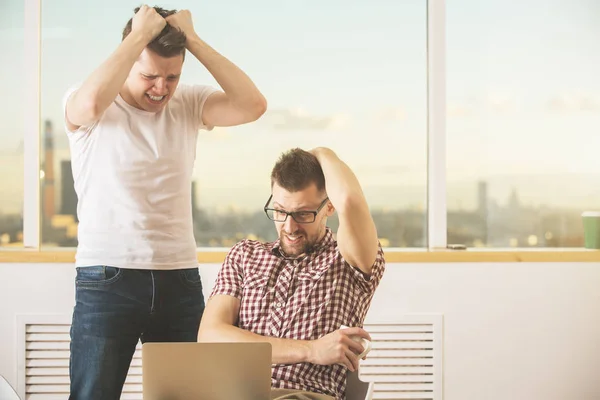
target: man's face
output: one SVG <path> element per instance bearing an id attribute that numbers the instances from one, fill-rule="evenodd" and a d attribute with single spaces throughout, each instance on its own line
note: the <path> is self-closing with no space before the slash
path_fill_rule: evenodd
<path id="1" fill-rule="evenodd" d="M 135 63 L 125 83 L 122 95 L 126 102 L 139 109 L 151 112 L 158 112 L 164 107 L 173 95 L 177 87 L 180 77 L 183 65 L 183 55 L 166 58 L 161 56 L 146 48 Z"/>
<path id="2" fill-rule="evenodd" d="M 275 222 L 275 226 L 279 237 L 281 246 L 284 253 L 289 256 L 294 257 L 310 251 L 311 249 L 325 234 L 327 217 L 332 215 L 334 211 L 333 205 L 329 201 L 318 213 L 313 223 L 299 223 L 288 215 L 285 222 Z M 290 212 L 299 211 L 316 211 L 326 197 L 325 192 L 319 192 L 314 184 L 301 191 L 293 192 L 289 192 L 275 183 L 272 189 L 273 196 L 269 208 Z"/>

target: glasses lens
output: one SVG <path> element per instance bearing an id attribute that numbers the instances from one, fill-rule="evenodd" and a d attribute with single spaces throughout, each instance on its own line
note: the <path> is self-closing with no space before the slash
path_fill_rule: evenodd
<path id="1" fill-rule="evenodd" d="M 287 214 L 283 212 L 276 210 L 271 209 L 267 209 L 266 211 L 268 218 L 274 221 L 281 222 L 285 221 L 287 216 Z"/>
<path id="2" fill-rule="evenodd" d="M 315 219 L 314 213 L 310 212 L 297 212 L 293 214 L 294 219 L 298 222 L 301 223 L 309 223 L 314 222 L 314 217 Z"/>

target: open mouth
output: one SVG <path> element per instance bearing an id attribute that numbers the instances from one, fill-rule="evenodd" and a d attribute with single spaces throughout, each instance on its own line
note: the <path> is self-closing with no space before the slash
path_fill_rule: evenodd
<path id="1" fill-rule="evenodd" d="M 160 96 L 156 96 L 150 95 L 146 93 L 147 94 L 145 94 L 150 103 L 155 104 L 157 105 L 162 103 L 166 98 L 167 97 L 166 95 Z"/>
<path id="2" fill-rule="evenodd" d="M 303 239 L 303 235 L 285 235 L 285 236 L 287 240 L 290 244 L 296 244 L 298 243 Z"/>

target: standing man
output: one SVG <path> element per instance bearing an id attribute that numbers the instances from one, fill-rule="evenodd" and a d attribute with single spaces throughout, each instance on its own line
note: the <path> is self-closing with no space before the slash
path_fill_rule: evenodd
<path id="1" fill-rule="evenodd" d="M 191 183 L 198 129 L 244 124 L 258 119 L 266 110 L 266 100 L 245 73 L 203 41 L 194 30 L 190 12 L 186 10 L 176 12 L 142 5 L 125 27 L 121 44 L 80 86 L 72 89 L 65 96 L 65 119 L 70 145 L 75 188 L 78 196 L 79 242 L 76 258 L 76 299 L 71 330 L 71 400 L 118 400 L 138 341 L 195 341 L 204 307 L 204 301 L 198 268 L 192 218 Z M 183 65 L 186 49 L 205 66 L 221 87 L 222 91 L 199 85 L 178 85 Z"/>

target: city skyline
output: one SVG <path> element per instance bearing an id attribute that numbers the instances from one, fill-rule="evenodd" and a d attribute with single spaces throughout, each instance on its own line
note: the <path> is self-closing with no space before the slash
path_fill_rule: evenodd
<path id="1" fill-rule="evenodd" d="M 476 190 L 477 207 L 473 210 L 448 210 L 447 219 L 448 226 L 447 237 L 449 243 L 461 243 L 470 247 L 493 246 L 507 247 L 526 246 L 577 247 L 581 245 L 583 237 L 580 215 L 576 212 L 545 207 L 529 207 L 520 200 L 518 191 L 514 190 L 506 203 L 502 205 L 490 198 L 488 182 L 479 181 Z M 45 125 L 44 146 L 43 181 L 41 191 L 41 222 L 43 243 L 47 246 L 72 247 L 77 246 L 77 199 L 73 186 L 70 161 L 60 160 L 60 168 L 57 172 L 65 183 L 57 190 L 53 165 L 54 153 L 53 132 L 52 125 L 47 121 Z M 253 210 L 243 210 L 238 207 L 218 210 L 208 210 L 205 203 L 199 200 L 197 182 L 193 180 L 191 205 L 195 239 L 199 247 L 231 247 L 236 241 L 244 238 L 267 241 L 277 239 L 273 225 L 257 207 Z M 424 247 L 427 242 L 426 214 L 424 209 L 373 209 L 372 215 L 378 230 L 379 239 L 383 247 Z M 18 243 L 21 232 L 13 217 L 7 221 L 0 220 L 0 243 Z M 335 231 L 339 222 L 335 213 L 326 223 Z M 60 208 L 55 203 L 59 198 Z"/>
<path id="2" fill-rule="evenodd" d="M 600 196 L 600 187 L 594 184 L 600 180 L 600 174 L 554 173 L 518 175 L 501 174 L 484 179 L 453 181 L 447 182 L 447 202 L 449 211 L 472 210 L 477 206 L 475 191 L 477 182 L 486 181 L 490 188 L 490 199 L 499 204 L 504 204 L 515 190 L 525 204 L 532 207 L 543 206 L 567 209 L 594 209 Z M 262 171 L 262 182 L 258 184 L 249 184 L 241 181 L 220 187 L 206 187 L 197 177 L 193 180 L 197 182 L 197 194 L 206 209 L 229 209 L 234 208 L 244 211 L 250 211 L 262 208 L 265 197 L 270 193 L 269 178 L 271 165 L 269 164 Z M 362 184 L 372 208 L 393 209 L 407 208 L 414 209 L 425 209 L 426 176 L 423 176 L 423 184 L 401 185 L 391 182 L 380 181 L 376 184 Z M 53 134 L 54 143 L 52 152 L 54 169 L 60 172 L 60 164 L 66 161 L 70 162 L 70 154 L 67 147 L 66 136 L 58 127 Z M 20 213 L 22 209 L 22 197 L 12 195 L 3 189 L 4 196 L 0 198 L 0 214 Z M 56 180 L 56 193 L 61 190 L 62 178 Z M 14 187 L 21 191 L 22 181 Z M 553 196 L 557 191 L 561 191 L 561 196 Z M 60 199 L 56 198 L 58 209 L 60 206 Z M 354 167 L 359 176 L 361 169 Z M 22 157 L 19 153 L 12 157 Z M 48 124 L 50 120 L 45 120 L 44 125 Z M 0 157 L 0 161 L 9 159 Z M 575 194 L 569 198 L 568 193 Z M 199 151 L 202 144 L 198 143 Z M 274 155 L 272 162 L 276 159 Z"/>
<path id="3" fill-rule="evenodd" d="M 490 246 L 495 247 L 541 246 L 548 247 L 580 247 L 583 239 L 580 212 L 543 206 L 533 207 L 522 202 L 517 190 L 512 191 L 506 203 L 502 204 L 490 197 L 489 182 L 479 181 L 476 186 L 476 208 L 471 210 L 454 210 L 447 208 L 447 239 L 449 243 L 460 243 L 470 247 Z M 54 142 L 54 128 L 49 120 L 44 123 L 41 191 L 41 231 L 44 246 L 73 247 L 77 246 L 78 219 L 77 214 L 77 198 L 73 185 L 70 160 L 59 160 L 60 167 L 55 175 Z M 198 247 L 230 247 L 240 239 L 272 240 L 276 238 L 272 224 L 258 209 L 263 199 L 259 198 L 253 210 L 242 210 L 238 204 L 232 205 L 220 204 L 220 209 L 211 210 L 199 195 L 198 182 L 192 180 L 192 196 L 191 200 L 194 234 Z M 424 247 L 427 242 L 426 212 L 423 207 L 409 208 L 372 208 L 372 215 L 378 230 L 379 239 L 383 247 Z M 0 214 L 0 246 L 19 246 L 22 242 L 22 225 L 19 214 L 4 216 Z M 335 214 L 326 223 L 333 229 L 337 229 L 338 220 Z M 226 198 L 231 200 L 232 194 L 230 189 Z M 55 179 L 60 174 L 61 180 Z M 246 192 L 243 197 L 248 200 Z"/>

